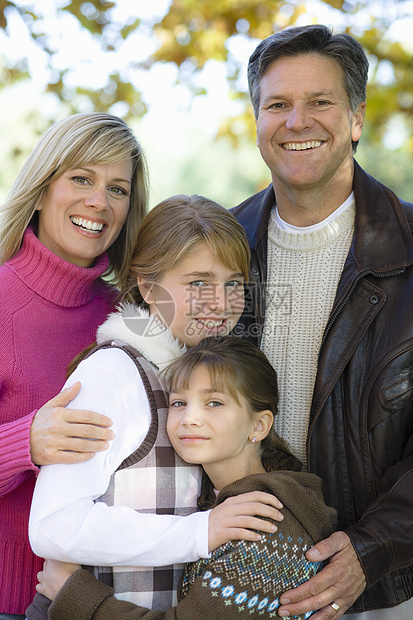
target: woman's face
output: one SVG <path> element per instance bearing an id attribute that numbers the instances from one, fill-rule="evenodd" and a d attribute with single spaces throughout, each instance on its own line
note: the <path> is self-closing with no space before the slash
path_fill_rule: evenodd
<path id="1" fill-rule="evenodd" d="M 244 278 L 242 272 L 228 267 L 218 260 L 206 242 L 200 242 L 186 254 L 184 258 L 173 268 L 167 271 L 158 283 L 152 284 L 138 278 L 139 289 L 149 305 L 151 315 L 156 314 L 180 342 L 192 347 L 205 337 L 228 334 L 238 322 L 244 308 Z"/>
<path id="2" fill-rule="evenodd" d="M 132 160 L 128 159 L 116 164 L 86 165 L 80 168 L 69 170 L 50 184 L 45 190 L 38 206 L 39 218 L 38 239 L 53 253 L 65 260 L 82 267 L 90 267 L 98 256 L 108 249 L 118 237 L 127 216 L 130 204 L 132 165 Z"/>

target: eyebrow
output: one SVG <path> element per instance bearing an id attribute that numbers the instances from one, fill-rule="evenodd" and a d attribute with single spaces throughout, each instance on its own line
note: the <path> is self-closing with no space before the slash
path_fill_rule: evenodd
<path id="1" fill-rule="evenodd" d="M 198 271 L 188 273 L 184 274 L 181 275 L 182 278 L 192 277 L 203 278 L 212 278 L 216 277 L 216 273 L 215 272 L 205 271 L 206 272 Z M 234 272 L 229 275 L 229 278 L 236 277 L 244 277 L 242 272 Z"/>
<path id="2" fill-rule="evenodd" d="M 314 98 L 325 97 L 337 97 L 337 93 L 328 89 L 326 90 L 312 92 L 310 91 L 305 93 L 306 97 Z M 267 96 L 263 98 L 263 102 L 276 99 L 284 100 L 289 99 L 289 95 L 280 93 L 273 92 L 268 94 Z"/>

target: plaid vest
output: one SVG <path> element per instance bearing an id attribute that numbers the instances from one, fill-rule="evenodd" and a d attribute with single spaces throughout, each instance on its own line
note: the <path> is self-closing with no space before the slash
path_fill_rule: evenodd
<path id="1" fill-rule="evenodd" d="M 150 406 L 151 422 L 146 436 L 140 447 L 122 462 L 118 469 L 113 473 L 107 491 L 95 501 L 103 502 L 109 506 L 122 505 L 144 513 L 187 515 L 197 511 L 197 498 L 199 494 L 201 474 L 198 468 L 187 464 L 176 455 L 169 441 L 166 431 L 166 421 L 168 409 L 165 394 L 157 377 L 157 369 L 135 349 L 117 340 L 101 344 L 98 348 L 118 347 L 122 349 L 134 362 L 144 385 Z M 176 591 L 182 572 L 183 564 L 162 567 L 86 567 L 100 580 L 114 589 L 116 598 L 129 601 L 151 609 L 165 610 L 177 604 Z"/>

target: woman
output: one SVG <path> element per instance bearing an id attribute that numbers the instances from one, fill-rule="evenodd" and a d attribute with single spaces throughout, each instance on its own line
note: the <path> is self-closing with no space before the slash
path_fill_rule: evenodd
<path id="1" fill-rule="evenodd" d="M 115 288 L 125 277 L 138 227 L 146 211 L 147 197 L 146 165 L 140 146 L 123 120 L 108 114 L 93 113 L 73 115 L 53 125 L 43 136 L 26 161 L 1 209 L 0 247 L 2 264 L 0 268 L 0 508 L 0 618 L 20 616 L 33 598 L 37 574 L 42 562 L 32 554 L 27 536 L 28 518 L 33 489 L 39 465 L 62 462 L 79 462 L 92 457 L 94 452 L 106 448 L 111 435 L 109 419 L 87 412 L 62 409 L 78 391 L 79 386 L 51 401 L 48 405 L 35 411 L 62 388 L 69 361 L 94 340 L 97 326 L 103 322 L 116 303 L 117 293 Z M 109 278 L 110 285 L 101 278 L 104 274 Z M 98 439 L 91 443 L 84 438 Z"/>
<path id="2" fill-rule="evenodd" d="M 89 407 L 113 418 L 115 437 L 108 450 L 77 466 L 57 465 L 42 467 L 35 489 L 30 520 L 30 539 L 36 553 L 44 557 L 79 562 L 93 566 L 95 574 L 114 587 L 116 593 L 124 599 L 156 608 L 167 609 L 175 600 L 177 582 L 184 562 L 208 556 L 218 545 L 235 538 L 257 539 L 256 529 L 262 521 L 254 515 L 278 517 L 276 498 L 259 494 L 232 500 L 209 512 L 196 512 L 196 502 L 199 492 L 200 468 L 186 464 L 175 455 L 166 434 L 166 400 L 157 375 L 159 370 L 203 338 L 226 334 L 235 326 L 244 307 L 244 281 L 248 278 L 249 250 L 244 230 L 226 209 L 203 197 L 176 196 L 161 203 L 148 213 L 139 231 L 130 270 L 130 286 L 136 293 L 136 305 L 125 305 L 98 328 L 98 349 L 81 362 L 69 380 L 81 380 L 83 390 L 71 406 Z M 272 523 L 264 522 L 262 528 L 272 532 L 275 528 Z M 39 616 L 30 608 L 26 614 L 32 620 Z M 124 290 L 124 298 L 131 296 L 128 285 Z"/>
<path id="3" fill-rule="evenodd" d="M 258 541 L 231 541 L 219 547 L 208 557 L 187 565 L 178 589 L 179 604 L 165 611 L 151 611 L 114 598 L 112 588 L 94 579 L 90 573 L 74 565 L 46 562 L 44 571 L 40 573 L 38 591 L 55 600 L 49 609 L 48 620 L 138 620 L 195 620 L 224 620 L 278 617 L 279 598 L 282 593 L 308 579 L 321 568 L 321 563 L 316 564 L 306 560 L 305 553 L 310 546 L 332 532 L 335 522 L 335 511 L 324 504 L 321 492 L 321 480 L 312 474 L 299 471 L 302 465 L 289 451 L 287 446 L 276 434 L 272 423 L 277 410 L 278 394 L 276 373 L 263 353 L 252 344 L 230 336 L 204 340 L 173 362 L 165 371 L 166 385 L 169 392 L 168 435 L 175 450 L 187 463 L 201 463 L 205 473 L 203 488 L 198 504 L 202 511 L 248 491 L 258 490 L 276 494 L 284 504 L 284 519 L 275 534 L 263 534 Z"/>

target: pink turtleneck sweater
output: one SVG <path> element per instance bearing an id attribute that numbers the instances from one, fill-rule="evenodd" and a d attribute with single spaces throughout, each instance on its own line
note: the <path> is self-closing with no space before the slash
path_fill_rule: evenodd
<path id="1" fill-rule="evenodd" d="M 92 268 L 82 268 L 63 260 L 44 247 L 29 227 L 25 233 L 21 250 L 0 268 L 0 613 L 23 614 L 35 595 L 36 574 L 42 568 L 42 561 L 31 553 L 28 537 L 28 520 L 31 500 L 38 468 L 31 462 L 29 441 L 31 424 L 37 409 L 58 393 L 64 384 L 67 365 L 80 351 L 94 341 L 97 327 L 103 322 L 115 305 L 115 291 L 99 278 L 108 267 L 108 258 L 106 254 L 99 257 Z"/>

